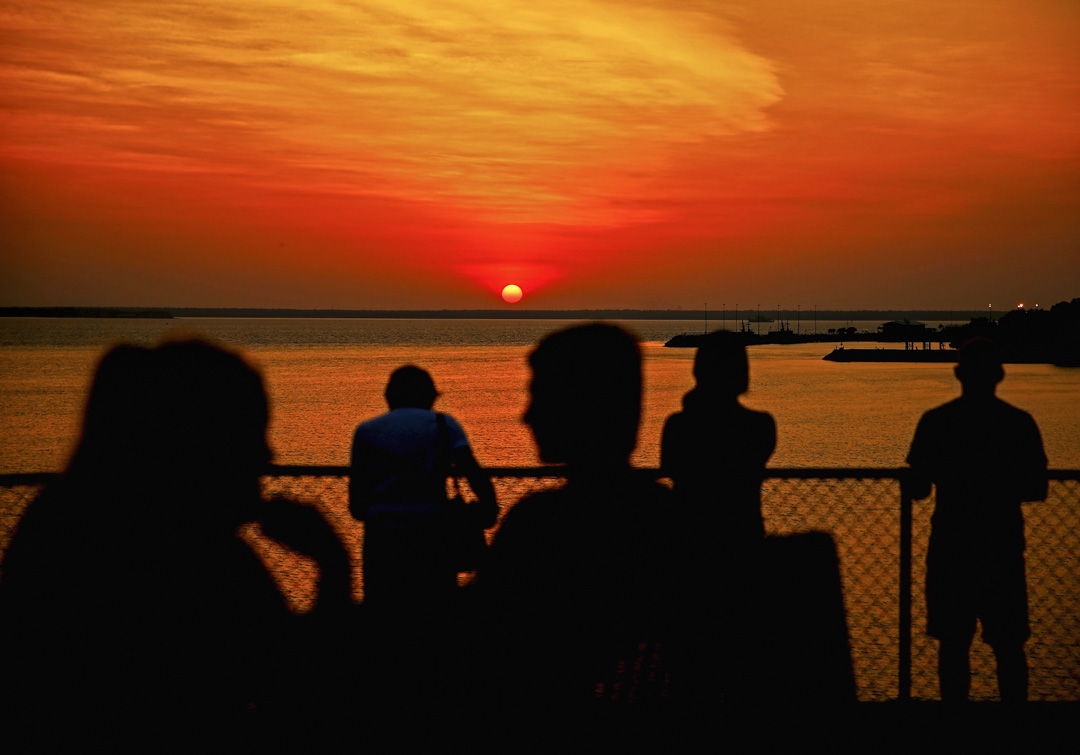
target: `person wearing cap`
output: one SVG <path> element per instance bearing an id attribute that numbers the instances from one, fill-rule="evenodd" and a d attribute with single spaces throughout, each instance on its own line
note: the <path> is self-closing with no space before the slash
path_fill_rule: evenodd
<path id="1" fill-rule="evenodd" d="M 482 529 L 493 527 L 498 511 L 493 485 L 476 461 L 463 428 L 452 416 L 432 411 L 438 393 L 429 372 L 409 364 L 393 371 L 384 393 L 390 411 L 360 424 L 355 431 L 351 454 L 350 509 L 354 517 L 364 522 L 363 571 L 365 602 L 370 605 L 422 608 L 435 607 L 452 597 L 457 586 L 457 569 L 453 560 L 446 483 L 448 473 L 465 477 L 478 500 L 466 507 L 467 518 Z"/>
<path id="2" fill-rule="evenodd" d="M 933 486 L 937 494 L 927 559 L 926 588 L 928 634 L 939 640 L 938 670 L 941 696 L 944 701 L 967 701 L 970 685 L 969 649 L 978 623 L 996 658 L 1000 698 L 1004 701 L 1022 701 L 1027 698 L 1028 672 L 1024 644 L 1030 634 L 1024 559 L 1024 522 L 1020 503 L 1043 500 L 1047 494 L 1046 457 L 1038 427 L 1031 415 L 995 397 L 996 387 L 1004 377 L 1000 351 L 992 341 L 978 337 L 961 347 L 955 373 L 962 386 L 962 396 L 924 414 L 917 427 L 907 460 L 911 470 L 907 494 L 914 499 L 927 498 Z"/>

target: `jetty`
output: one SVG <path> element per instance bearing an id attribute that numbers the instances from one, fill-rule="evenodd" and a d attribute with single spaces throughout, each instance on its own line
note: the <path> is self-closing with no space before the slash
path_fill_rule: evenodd
<path id="1" fill-rule="evenodd" d="M 920 363 L 956 363 L 958 351 L 953 349 L 848 349 L 840 346 L 822 358 L 827 361 L 842 362 Z"/>

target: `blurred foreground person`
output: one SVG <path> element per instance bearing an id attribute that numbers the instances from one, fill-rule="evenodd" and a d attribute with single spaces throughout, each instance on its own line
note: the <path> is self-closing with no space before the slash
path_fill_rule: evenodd
<path id="1" fill-rule="evenodd" d="M 911 468 L 910 496 L 916 500 L 930 496 L 932 483 L 937 494 L 927 559 L 926 589 L 928 633 L 939 640 L 939 683 L 943 701 L 967 701 L 970 685 L 969 649 L 979 621 L 983 637 L 996 656 L 1000 697 L 1004 701 L 1022 701 L 1027 699 L 1028 673 L 1024 644 L 1030 635 L 1024 558 L 1025 540 L 1021 502 L 1044 500 L 1047 494 L 1047 461 L 1038 427 L 1030 415 L 995 397 L 996 387 L 1004 377 L 1000 352 L 994 343 L 983 338 L 971 340 L 961 348 L 955 373 L 962 386 L 961 397 L 925 413 L 918 424 L 907 460 Z"/>
<path id="2" fill-rule="evenodd" d="M 311 617 L 295 617 L 260 560 L 238 533 L 243 524 L 262 520 L 269 535 L 294 540 L 319 561 L 322 585 L 315 616 L 346 607 L 350 601 L 348 556 L 330 528 L 315 511 L 285 501 L 261 502 L 259 477 L 271 456 L 266 441 L 267 401 L 259 375 L 237 355 L 201 341 L 181 341 L 155 347 L 117 346 L 102 358 L 89 393 L 81 437 L 65 473 L 27 507 L 4 561 L 0 591 L 5 672 L 0 683 L 5 711 L 137 725 L 161 719 L 192 724 L 211 717 L 271 708 L 297 695 L 298 674 L 309 665 L 297 622 Z"/>
<path id="3" fill-rule="evenodd" d="M 509 511 L 494 541 L 488 567 L 480 573 L 477 585 L 494 611 L 494 625 L 487 631 L 501 642 L 495 665 L 495 699 L 520 701 L 524 708 L 593 700 L 621 701 L 653 699 L 663 694 L 666 682 L 663 647 L 673 615 L 671 608 L 676 569 L 674 528 L 667 490 L 653 481 L 635 475 L 628 461 L 636 444 L 642 397 L 641 355 L 636 340 L 618 327 L 590 323 L 547 335 L 531 354 L 530 404 L 523 418 L 531 429 L 542 461 L 566 465 L 566 485 L 525 497 Z"/>

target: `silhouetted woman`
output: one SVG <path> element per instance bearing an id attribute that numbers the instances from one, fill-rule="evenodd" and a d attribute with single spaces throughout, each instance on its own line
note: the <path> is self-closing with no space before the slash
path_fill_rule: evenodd
<path id="1" fill-rule="evenodd" d="M 681 675 L 686 696 L 697 699 L 720 688 L 727 699 L 744 696 L 753 679 L 749 650 L 761 628 L 756 625 L 756 593 L 760 590 L 761 558 L 764 533 L 760 490 L 766 463 L 775 448 L 776 426 L 770 414 L 746 409 L 738 399 L 748 390 L 749 370 L 745 346 L 736 334 L 721 330 L 707 335 L 697 352 L 693 370 L 697 385 L 683 398 L 683 411 L 669 416 L 662 433 L 661 470 L 673 480 L 675 500 L 683 523 L 688 568 L 685 585 L 689 615 L 685 625 L 691 627 L 686 648 L 689 658 Z"/>
<path id="2" fill-rule="evenodd" d="M 683 411 L 670 416 L 664 427 L 661 450 L 661 470 L 673 480 L 676 497 L 690 521 L 709 525 L 709 531 L 703 534 L 724 548 L 743 550 L 760 542 L 764 535 L 760 493 L 766 463 L 774 451 L 776 439 L 776 425 L 771 415 L 745 408 L 738 399 L 748 391 L 749 369 L 745 347 L 737 335 L 726 331 L 718 331 L 708 335 L 697 351 L 693 371 L 697 386 L 683 397 Z"/>
<path id="3" fill-rule="evenodd" d="M 6 648 L 22 648 L 4 684 L 3 701 L 34 713 L 53 708 L 97 718 L 140 715 L 172 717 L 239 712 L 281 700 L 295 681 L 296 619 L 261 562 L 239 535 L 241 525 L 264 518 L 268 530 L 284 538 L 290 532 L 321 560 L 323 574 L 322 609 L 348 602 L 348 559 L 327 525 L 312 511 L 280 502 L 267 507 L 261 503 L 259 477 L 270 456 L 266 441 L 267 401 L 259 375 L 237 355 L 200 341 L 171 342 L 154 349 L 118 346 L 102 358 L 89 394 L 81 438 L 64 475 L 27 508 L 4 561 L 0 595 Z"/>

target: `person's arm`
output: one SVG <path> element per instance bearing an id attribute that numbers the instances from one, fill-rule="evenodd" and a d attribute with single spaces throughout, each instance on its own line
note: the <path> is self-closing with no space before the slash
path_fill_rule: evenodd
<path id="1" fill-rule="evenodd" d="M 316 607 L 323 611 L 351 606 L 352 600 L 352 570 L 348 551 L 324 516 L 312 504 L 281 497 L 275 497 L 265 502 L 260 510 L 259 522 L 263 534 L 288 548 L 316 560 L 319 567 L 319 577 Z"/>
<path id="2" fill-rule="evenodd" d="M 771 414 L 765 413 L 764 431 L 763 435 L 767 442 L 762 447 L 767 447 L 767 451 L 761 465 L 764 467 L 775 451 L 777 440 L 777 428 L 775 419 Z"/>
<path id="3" fill-rule="evenodd" d="M 680 455 L 676 447 L 676 415 L 671 415 L 666 420 L 662 431 L 660 453 L 660 469 L 663 476 L 674 479 L 677 475 L 673 468 L 677 465 L 676 458 Z"/>
<path id="4" fill-rule="evenodd" d="M 349 486 L 349 510 L 353 517 L 361 521 L 365 519 L 368 507 L 371 503 L 371 492 L 373 488 L 373 482 L 370 478 L 370 470 L 374 468 L 372 450 L 370 446 L 361 440 L 355 439 L 352 447 Z"/>
<path id="5" fill-rule="evenodd" d="M 908 476 L 902 483 L 904 496 L 912 500 L 922 500 L 928 498 L 932 492 L 931 474 L 929 469 L 927 444 L 929 431 L 926 429 L 925 416 L 918 425 L 906 460 L 910 469 Z"/>
<path id="6" fill-rule="evenodd" d="M 700 447 L 703 441 L 697 437 L 696 425 L 683 413 L 676 413 L 669 416 L 665 422 L 661 435 L 660 464 L 661 474 L 670 479 L 675 486 L 693 479 L 696 474 L 700 475 L 704 471 L 695 467 L 699 456 L 695 453 Z"/>
<path id="7" fill-rule="evenodd" d="M 485 529 L 491 528 L 496 522 L 498 514 L 498 507 L 495 492 L 489 476 L 479 465 L 474 456 L 470 446 L 466 445 L 452 450 L 451 455 L 455 473 L 465 477 L 478 500 L 468 507 L 475 511 L 475 521 Z"/>
<path id="8" fill-rule="evenodd" d="M 1018 486 L 1017 492 L 1019 500 L 1026 502 L 1043 501 L 1048 495 L 1048 480 L 1046 472 L 1048 463 L 1041 437 L 1037 424 L 1031 419 L 1027 432 L 1027 436 L 1024 446 L 1026 453 L 1026 458 L 1018 470 L 1017 482 Z"/>
<path id="9" fill-rule="evenodd" d="M 1019 494 L 1019 499 L 1023 502 L 1029 502 L 1044 501 L 1048 495 L 1048 479 L 1045 466 L 1039 470 L 1034 470 L 1025 478 L 1023 486 Z"/>

